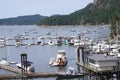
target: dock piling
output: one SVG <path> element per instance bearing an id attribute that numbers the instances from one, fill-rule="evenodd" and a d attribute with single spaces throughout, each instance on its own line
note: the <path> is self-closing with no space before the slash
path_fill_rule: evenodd
<path id="1" fill-rule="evenodd" d="M 27 72 L 27 54 L 26 53 L 22 53 L 21 56 L 21 62 L 22 70 L 21 68 L 22 75 L 26 74 Z M 25 63 L 25 64 L 24 65 L 24 63 Z"/>

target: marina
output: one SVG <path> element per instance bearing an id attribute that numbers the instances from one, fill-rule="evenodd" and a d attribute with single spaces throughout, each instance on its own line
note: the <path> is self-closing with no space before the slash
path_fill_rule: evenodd
<path id="1" fill-rule="evenodd" d="M 33 62 L 35 67 L 35 73 L 27 76 L 23 76 L 23 77 L 32 78 L 36 80 L 42 80 L 41 77 L 48 77 L 43 80 L 55 80 L 57 76 L 56 73 L 56 72 L 60 72 L 62 71 L 64 72 L 71 66 L 75 68 L 77 71 L 78 65 L 76 65 L 77 57 L 77 46 L 74 46 L 72 43 L 68 44 L 69 39 L 72 39 L 71 35 L 72 36 L 76 35 L 78 32 L 87 31 L 85 30 L 91 29 L 91 34 L 89 30 L 89 34 L 85 34 L 86 37 L 91 37 L 89 38 L 94 40 L 92 41 L 101 40 L 101 38 L 101 37 L 104 37 L 103 40 L 109 34 L 109 28 L 107 27 L 108 29 L 104 29 L 100 27 L 97 27 L 93 30 L 93 28 L 89 27 L 76 27 L 70 26 L 72 27 L 67 27 L 63 26 L 59 27 L 59 31 L 57 31 L 57 36 L 62 36 L 62 38 L 59 38 L 62 40 L 62 44 L 60 45 L 48 45 L 47 42 L 48 42 L 50 38 L 56 40 L 56 27 L 48 28 L 39 27 L 34 25 L 30 26 L 26 26 L 24 29 L 24 26 L 5 26 L 5 29 L 7 33 L 6 35 L 7 37 L 5 43 L 6 41 L 6 45 L 5 46 L 0 48 L 1 55 L 0 58 L 1 60 L 3 57 L 7 57 L 7 59 L 9 62 L 13 62 L 17 63 L 21 62 L 21 58 L 20 56 L 23 52 L 27 53 L 27 59 Z M 49 59 L 53 57 L 56 58 L 57 52 L 59 50 L 65 50 L 65 52 L 67 56 L 67 64 L 64 66 L 59 66 L 53 67 L 49 65 Z M 22 39 L 21 44 L 17 45 L 16 46 L 16 42 L 14 38 L 14 37 L 17 34 L 26 33 L 24 32 L 28 33 L 29 31 L 29 35 L 28 39 Z M 17 77 L 20 78 L 22 77 L 20 73 L 20 75 L 13 73 L 9 70 L 11 72 L 7 72 L 3 70 L 2 69 L 0 75 L 4 77 L 5 79 L 5 75 L 3 74 L 6 74 L 6 78 L 7 78 L 9 77 L 17 79 L 15 78 Z M 37 44 L 37 37 L 39 37 L 42 36 L 41 40 L 40 41 L 44 44 Z M 13 66 L 12 68 L 16 71 L 20 69 L 16 67 L 15 64 L 11 64 L 9 67 Z M 50 32 L 50 35 L 46 35 L 46 32 Z M 5 33 L 1 31 L 1 35 L 3 36 L 4 34 Z M 94 30 L 96 30 L 95 34 L 94 35 L 93 33 Z M 105 35 L 103 36 L 102 33 L 105 32 Z M 19 30 L 16 32 L 15 28 Z M 99 30 L 97 29 L 101 29 L 101 33 Z M 74 32 L 72 31 L 71 33 L 71 30 L 74 30 Z M 107 33 L 104 31 L 108 31 L 108 33 Z M 82 77 L 78 77 L 81 79 L 82 79 Z M 4 26 L 0 27 L 3 28 L 4 28 Z M 15 70 L 16 68 L 18 69 L 16 70 Z M 37 79 L 35 79 L 36 78 L 37 76 Z M 98 30 L 98 34 L 97 32 Z M 59 39 L 58 37 L 57 39 Z M 14 76 L 16 75 L 16 77 Z M 53 78 L 50 78 L 51 77 Z"/>
<path id="2" fill-rule="evenodd" d="M 36 0 L 38 1 L 30 0 L 31 1 L 25 0 L 0 0 L 1 7 L 0 24 L 0 80 L 120 80 L 120 0 L 75 0 L 77 1 L 69 0 Z"/>

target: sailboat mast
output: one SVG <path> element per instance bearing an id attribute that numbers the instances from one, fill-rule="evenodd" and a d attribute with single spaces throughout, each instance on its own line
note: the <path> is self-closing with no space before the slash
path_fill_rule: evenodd
<path id="1" fill-rule="evenodd" d="M 116 21 L 116 36 L 117 40 L 116 38 L 118 44 L 118 21 Z"/>

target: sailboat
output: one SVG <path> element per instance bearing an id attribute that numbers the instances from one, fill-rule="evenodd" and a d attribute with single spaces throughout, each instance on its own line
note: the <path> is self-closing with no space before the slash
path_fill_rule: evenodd
<path id="1" fill-rule="evenodd" d="M 11 65 L 10 64 L 9 60 L 8 62 L 7 59 L 3 58 L 2 59 L 0 62 L 0 64 L 7 66 Z"/>
<path id="2" fill-rule="evenodd" d="M 6 47 L 2 49 L 6 49 L 4 50 L 5 52 L 5 54 L 4 59 L 3 57 L 1 61 L 0 59 L 0 64 L 8 66 L 11 64 L 9 63 L 11 62 L 7 61 L 7 56 Z M 6 46 L 4 45 L 6 44 L 5 39 L 7 37 L 3 36 L 0 38 L 0 42 L 2 42 L 2 46 Z M 7 35 L 6 31 L 5 30 L 5 35 Z"/>
<path id="3" fill-rule="evenodd" d="M 6 43 L 5 41 L 5 37 L 4 36 L 0 36 L 0 47 L 4 47 Z"/>
<path id="4" fill-rule="evenodd" d="M 11 65 L 10 64 L 10 63 L 7 59 L 6 47 L 4 48 L 5 50 L 5 54 L 4 58 L 1 59 L 3 60 L 0 60 L 0 64 L 7 66 Z"/>

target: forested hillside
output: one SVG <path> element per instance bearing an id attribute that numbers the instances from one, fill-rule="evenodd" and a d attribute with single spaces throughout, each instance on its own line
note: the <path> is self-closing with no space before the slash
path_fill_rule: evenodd
<path id="1" fill-rule="evenodd" d="M 120 0 L 94 0 L 94 3 L 91 3 L 85 7 L 85 8 L 70 14 L 71 15 L 61 15 L 48 17 L 38 22 L 40 23 L 37 25 L 73 25 L 88 24 L 109 24 L 112 18 L 118 14 L 120 13 Z"/>
<path id="2" fill-rule="evenodd" d="M 0 19 L 0 25 L 31 25 L 39 23 L 37 22 L 39 21 L 45 18 L 45 17 L 37 14 L 35 15 L 21 16 L 12 18 Z"/>

